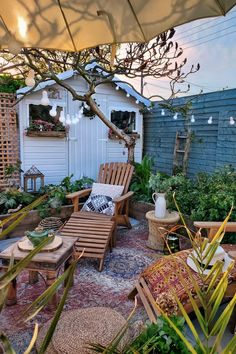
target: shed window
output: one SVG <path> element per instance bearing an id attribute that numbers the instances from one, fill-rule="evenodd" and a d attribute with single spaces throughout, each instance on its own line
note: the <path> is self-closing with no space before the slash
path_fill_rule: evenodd
<path id="1" fill-rule="evenodd" d="M 135 131 L 136 129 L 136 113 L 132 111 L 119 111 L 113 110 L 111 113 L 111 122 L 115 124 L 118 128 L 122 129 L 125 133 L 131 133 Z"/>
<path id="2" fill-rule="evenodd" d="M 52 117 L 49 113 L 52 108 L 52 106 L 47 106 L 30 104 L 29 107 L 29 122 L 30 126 L 34 126 L 42 125 L 44 131 L 45 130 L 64 130 L 62 123 L 61 124 L 59 120 L 60 112 L 64 109 L 61 107 L 57 106 L 56 111 L 57 113 L 55 117 Z M 47 126 L 46 123 L 51 123 Z"/>

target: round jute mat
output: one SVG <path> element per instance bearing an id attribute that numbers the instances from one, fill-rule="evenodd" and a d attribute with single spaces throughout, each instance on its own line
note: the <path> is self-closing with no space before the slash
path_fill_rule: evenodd
<path id="1" fill-rule="evenodd" d="M 117 312 L 111 308 L 101 307 L 93 307 L 90 308 L 71 310 L 64 313 L 59 321 L 50 344 L 46 353 L 49 354 L 91 354 L 95 352 L 87 348 L 90 343 L 98 343 L 104 345 L 109 344 L 126 322 L 124 318 Z M 36 346 L 38 349 L 50 325 L 50 320 L 40 330 Z M 119 345 L 119 349 L 122 349 L 129 339 L 128 330 Z"/>

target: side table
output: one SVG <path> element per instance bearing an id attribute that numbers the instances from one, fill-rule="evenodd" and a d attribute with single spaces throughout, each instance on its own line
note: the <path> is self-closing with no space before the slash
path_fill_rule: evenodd
<path id="1" fill-rule="evenodd" d="M 146 244 L 150 248 L 156 250 L 163 251 L 164 249 L 164 237 L 167 233 L 169 229 L 170 229 L 177 224 L 180 218 L 178 212 L 174 211 L 169 212 L 168 210 L 166 213 L 165 218 L 159 218 L 155 217 L 155 211 L 150 211 L 146 213 L 146 217 L 148 221 L 149 231 L 149 236 Z"/>
<path id="2" fill-rule="evenodd" d="M 30 280 L 36 280 L 35 272 L 44 272 L 46 276 L 46 283 L 48 287 L 57 279 L 58 271 L 63 264 L 66 270 L 71 261 L 74 254 L 74 245 L 77 239 L 78 238 L 72 237 L 67 237 L 63 239 L 62 246 L 56 250 L 52 252 L 40 252 L 34 256 L 25 269 L 30 271 Z M 13 253 L 15 263 L 23 259 L 28 253 L 27 251 L 23 251 L 18 248 L 17 242 L 16 242 L 0 253 L 0 258 L 2 261 L 2 267 L 6 272 L 7 270 Z M 14 279 L 9 286 L 6 302 L 7 305 L 13 305 L 17 303 L 17 286 L 16 279 Z M 56 292 L 52 300 L 52 305 L 57 305 L 58 300 Z"/>

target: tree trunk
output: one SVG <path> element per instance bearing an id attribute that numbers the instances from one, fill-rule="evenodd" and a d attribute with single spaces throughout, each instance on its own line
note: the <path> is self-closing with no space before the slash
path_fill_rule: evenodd
<path id="1" fill-rule="evenodd" d="M 88 98 L 87 96 L 87 103 L 95 114 L 97 115 L 108 128 L 112 130 L 112 132 L 125 142 L 125 146 L 128 150 L 128 157 L 127 162 L 132 163 L 134 162 L 134 150 L 136 142 L 135 138 L 126 134 L 109 120 L 106 117 L 103 113 L 99 108 L 96 103 L 92 98 L 90 95 Z"/>

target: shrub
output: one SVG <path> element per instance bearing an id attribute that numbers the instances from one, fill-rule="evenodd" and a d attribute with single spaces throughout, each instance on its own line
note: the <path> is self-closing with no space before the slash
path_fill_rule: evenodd
<path id="1" fill-rule="evenodd" d="M 137 200 L 142 201 L 149 202 L 152 200 L 151 195 L 151 190 L 149 186 L 149 180 L 151 173 L 153 162 L 151 158 L 145 155 L 141 163 L 136 163 L 134 164 L 135 168 L 134 176 L 133 176 L 130 188 L 131 191 L 135 192 L 134 198 Z"/>

